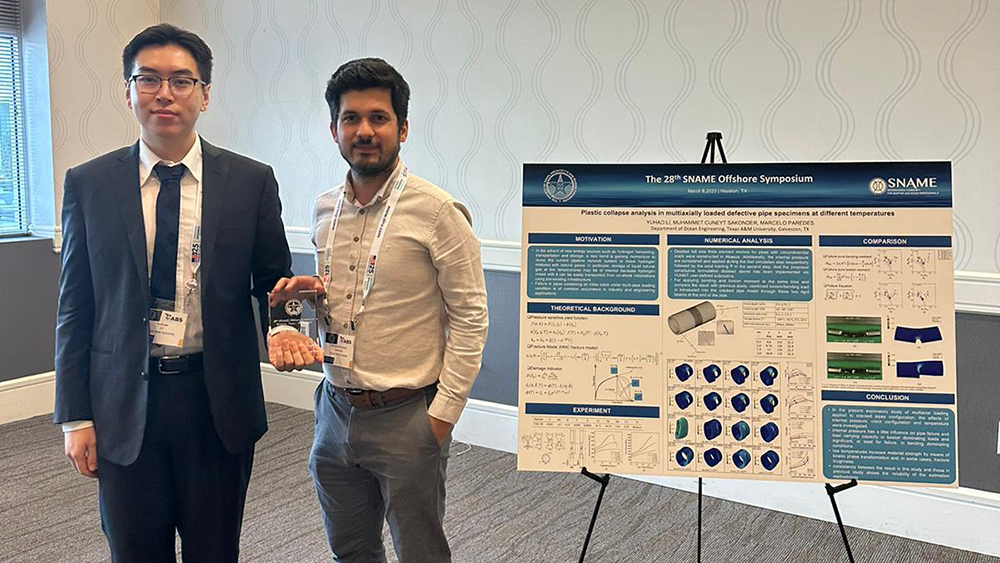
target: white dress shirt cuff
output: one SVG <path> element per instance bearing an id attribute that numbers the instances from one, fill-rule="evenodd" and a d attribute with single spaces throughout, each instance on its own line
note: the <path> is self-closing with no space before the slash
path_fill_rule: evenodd
<path id="1" fill-rule="evenodd" d="M 278 326 L 271 327 L 268 332 L 268 338 L 276 334 L 281 332 L 285 332 L 289 331 L 298 332 L 294 327 L 286 325 L 276 325 Z"/>
<path id="2" fill-rule="evenodd" d="M 62 423 L 62 431 L 65 433 L 92 427 L 94 426 L 93 421 L 89 420 L 80 420 L 78 421 L 74 421 Z"/>

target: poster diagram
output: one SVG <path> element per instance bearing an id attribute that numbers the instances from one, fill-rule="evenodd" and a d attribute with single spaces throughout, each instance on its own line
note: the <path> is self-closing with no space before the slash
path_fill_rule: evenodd
<path id="1" fill-rule="evenodd" d="M 737 165 L 529 164 L 524 167 L 518 467 L 527 470 L 576 471 L 582 466 L 606 472 L 817 482 L 855 478 L 867 482 L 957 486 L 956 404 L 950 163 L 918 163 L 794 163 Z"/>

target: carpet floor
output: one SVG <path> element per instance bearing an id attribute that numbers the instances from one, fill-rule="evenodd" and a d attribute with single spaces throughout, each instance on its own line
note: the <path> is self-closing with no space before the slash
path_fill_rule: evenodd
<path id="1" fill-rule="evenodd" d="M 539 562 L 577 562 L 599 486 L 581 475 L 517 472 L 514 454 L 455 444 L 450 462 L 446 524 L 456 563 Z M 61 434 L 48 415 L 0 426 L 0 562 L 33 563 L 84 563 L 109 561 L 108 549 L 99 524 L 96 481 L 77 476 L 63 455 Z M 322 531 L 318 504 L 306 463 L 313 432 L 312 412 L 269 403 L 270 430 L 258 445 L 246 508 L 240 560 L 249 563 L 307 563 L 332 561 Z M 695 562 L 696 505 L 694 494 L 626 479 L 614 479 L 607 491 L 586 560 L 590 562 Z M 703 562 L 708 563 L 839 563 L 848 561 L 835 524 L 704 497 Z M 858 563 L 1000 563 L 998 558 L 852 528 L 847 531 Z M 396 561 L 386 534 L 389 561 Z"/>

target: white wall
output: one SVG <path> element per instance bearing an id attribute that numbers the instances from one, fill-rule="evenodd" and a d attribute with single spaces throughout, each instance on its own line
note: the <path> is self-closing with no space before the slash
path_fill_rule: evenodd
<path id="1" fill-rule="evenodd" d="M 58 225 L 61 212 L 62 186 L 66 169 L 116 148 L 135 142 L 138 135 L 138 125 L 125 104 L 121 57 L 122 48 L 139 31 L 160 21 L 160 9 L 158 0 L 50 0 L 44 4 L 48 42 L 49 84 L 53 179 L 55 196 L 56 246 L 60 245 Z M 30 0 L 36 4 L 44 0 Z"/>
<path id="2" fill-rule="evenodd" d="M 438 182 L 471 205 L 482 239 L 515 242 L 519 239 L 520 167 L 524 161 L 689 162 L 700 159 L 706 130 L 720 130 L 731 161 L 932 159 L 954 160 L 956 267 L 983 284 L 1000 281 L 999 191 L 1000 94 L 1000 6 L 985 0 L 775 0 L 749 2 L 745 0 L 570 0 L 317 2 L 304 0 L 174 0 L 162 2 L 162 18 L 196 30 L 214 47 L 217 68 L 212 106 L 201 131 L 214 141 L 274 164 L 282 186 L 286 223 L 303 233 L 315 195 L 340 181 L 345 169 L 329 137 L 323 87 L 331 72 L 344 61 L 367 54 L 384 57 L 399 68 L 412 86 L 411 134 L 403 154 L 415 172 Z M 988 291 L 959 297 L 987 302 L 998 294 Z"/>
<path id="3" fill-rule="evenodd" d="M 214 142 L 273 164 L 281 183 L 286 220 L 294 247 L 308 251 L 307 229 L 313 197 L 339 182 L 346 170 L 329 137 L 327 111 L 322 95 L 325 80 L 340 63 L 359 56 L 382 56 L 397 66 L 412 85 L 411 134 L 403 153 L 414 172 L 434 180 L 469 204 L 490 265 L 516 269 L 522 161 L 697 162 L 708 130 L 720 130 L 731 161 L 943 159 L 954 160 L 957 297 L 961 310 L 1000 313 L 1000 190 L 994 189 L 1000 179 L 1000 64 L 1000 9 L 988 0 L 760 0 L 554 0 L 475 2 L 469 0 L 341 2 L 302 0 L 81 0 L 47 3 L 56 202 L 66 167 L 134 140 L 137 130 L 121 99 L 120 48 L 139 30 L 162 19 L 195 30 L 213 47 L 216 63 L 212 103 L 200 131 Z"/>

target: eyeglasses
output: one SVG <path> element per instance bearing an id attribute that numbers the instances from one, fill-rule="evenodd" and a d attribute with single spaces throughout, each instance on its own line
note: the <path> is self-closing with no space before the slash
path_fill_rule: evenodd
<path id="1" fill-rule="evenodd" d="M 183 76 L 176 76 L 166 79 L 156 75 L 146 74 L 139 74 L 130 76 L 129 81 L 135 83 L 138 93 L 154 94 L 160 91 L 162 81 L 167 81 L 170 89 L 175 95 L 182 96 L 187 96 L 193 93 L 195 86 L 199 83 L 207 85 L 205 82 L 195 78 Z"/>

